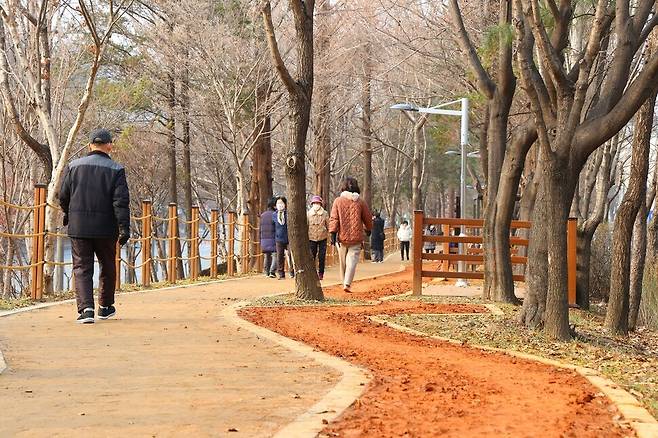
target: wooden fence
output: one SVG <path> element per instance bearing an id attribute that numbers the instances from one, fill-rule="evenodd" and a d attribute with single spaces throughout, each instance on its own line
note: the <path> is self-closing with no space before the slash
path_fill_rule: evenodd
<path id="1" fill-rule="evenodd" d="M 422 277 L 429 277 L 469 279 L 484 279 L 484 272 L 480 267 L 484 265 L 484 252 L 482 232 L 484 225 L 483 219 L 451 218 L 430 218 L 425 216 L 423 211 L 416 210 L 414 214 L 413 235 L 413 295 L 422 295 Z M 568 221 L 567 250 L 568 276 L 568 298 L 570 306 L 576 303 L 576 247 L 577 219 L 570 217 Z M 510 260 L 513 265 L 527 265 L 527 258 L 524 251 L 519 251 L 522 247 L 527 248 L 530 241 L 526 238 L 513 235 L 514 230 L 530 229 L 532 222 L 522 221 L 512 221 L 511 225 L 512 233 L 510 237 L 511 256 Z M 423 260 L 441 262 L 439 270 L 423 270 Z M 439 252 L 431 253 L 423 253 L 424 242 L 434 242 Z M 441 230 L 441 235 L 425 235 L 424 231 L 429 225 L 434 225 Z M 517 274 L 513 276 L 514 281 L 524 282 L 526 277 L 522 274 Z M 455 269 L 455 263 L 461 263 L 470 269 Z M 459 228 L 459 235 L 454 231 Z"/>
<path id="2" fill-rule="evenodd" d="M 212 279 L 220 276 L 220 266 L 227 276 L 263 270 L 264 257 L 258 240 L 259 224 L 251 224 L 247 213 L 240 218 L 234 211 L 223 215 L 214 208 L 204 220 L 198 206 L 193 207 L 189 221 L 179 217 L 177 204 L 168 204 L 164 218 L 154 214 L 152 202 L 144 199 L 141 203 L 141 216 L 131 216 L 133 236 L 127 244 L 133 249 L 133 256 L 124 258 L 117 243 L 117 254 L 115 262 L 117 271 L 116 288 L 120 289 L 122 284 L 137 284 L 144 287 L 150 286 L 155 276 L 154 272 L 160 267 L 167 282 L 173 284 L 185 278 L 196 282 L 202 275 L 202 260 L 209 264 L 203 275 Z M 44 292 L 44 268 L 48 265 L 62 268 L 73 265 L 71 261 L 47 260 L 45 256 L 45 243 L 47 238 L 67 238 L 65 234 L 45 229 L 46 208 L 60 208 L 46 203 L 46 185 L 35 185 L 33 206 L 20 206 L 0 200 L 0 205 L 8 210 L 12 209 L 29 210 L 32 217 L 32 232 L 28 234 L 19 234 L 0 231 L 0 239 L 26 239 L 30 258 L 29 264 L 17 264 L 0 265 L 0 271 L 29 271 L 29 285 L 30 297 L 34 300 L 41 300 Z M 396 249 L 395 232 L 394 228 L 386 228 L 385 253 Z M 329 245 L 326 260 L 327 267 L 338 263 L 338 255 L 335 247 Z M 189 235 L 182 237 L 179 231 L 181 224 L 189 228 Z M 133 274 L 125 276 L 134 280 L 122 283 L 122 269 Z M 210 248 L 206 256 L 201 254 L 200 247 L 203 243 Z M 182 245 L 187 247 L 186 257 L 180 249 Z M 180 270 L 180 263 L 187 263 L 187 269 Z"/>

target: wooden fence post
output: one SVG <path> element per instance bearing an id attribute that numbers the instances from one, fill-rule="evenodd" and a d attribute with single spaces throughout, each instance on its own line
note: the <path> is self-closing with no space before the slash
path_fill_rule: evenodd
<path id="1" fill-rule="evenodd" d="M 36 300 L 40 300 L 43 296 L 44 257 L 45 227 L 46 191 L 46 185 L 42 184 L 36 184 L 34 188 L 33 227 L 32 247 L 31 268 L 31 283 L 30 285 L 31 299 Z"/>
<path id="2" fill-rule="evenodd" d="M 142 219 L 141 223 L 142 229 L 142 266 L 141 270 L 142 276 L 142 285 L 147 288 L 150 284 L 151 278 L 151 261 L 152 257 L 151 238 L 151 228 L 152 224 L 151 217 L 151 200 L 142 200 Z"/>
<path id="3" fill-rule="evenodd" d="M 248 214 L 243 214 L 242 223 L 242 227 L 241 244 L 242 250 L 241 267 L 242 265 L 241 272 L 244 274 L 249 271 L 249 264 L 250 260 L 249 245 L 250 241 L 249 218 Z"/>
<path id="4" fill-rule="evenodd" d="M 423 237 L 423 225 L 424 215 L 422 210 L 415 210 L 414 213 L 412 246 L 413 250 L 413 256 L 412 260 L 413 266 L 413 294 L 418 296 L 422 294 L 422 259 Z"/>
<path id="5" fill-rule="evenodd" d="M 449 236 L 450 234 L 450 225 L 445 223 L 442 227 L 442 232 L 444 236 Z M 450 243 L 447 241 L 443 243 L 443 254 L 446 255 L 450 254 Z M 449 260 L 445 260 L 441 263 L 443 264 L 442 269 L 442 270 L 446 272 L 449 271 L 450 267 L 450 262 Z"/>
<path id="6" fill-rule="evenodd" d="M 192 240 L 189 241 L 190 249 L 190 278 L 194 281 L 198 279 L 199 273 L 198 267 L 199 265 L 199 220 L 200 218 L 198 206 L 192 206 L 191 219 L 192 223 L 190 224 L 191 236 L 187 237 Z"/>
<path id="7" fill-rule="evenodd" d="M 235 235 L 236 213 L 234 212 L 228 212 L 228 251 L 227 270 L 227 274 L 232 277 L 235 273 L 234 247 L 235 245 Z"/>
<path id="8" fill-rule="evenodd" d="M 210 259 L 211 257 L 210 274 L 211 278 L 216 278 L 218 274 L 217 269 L 217 256 L 218 234 L 218 230 L 219 214 L 217 209 L 211 210 L 210 229 L 211 239 L 210 237 L 211 245 L 211 250 Z"/>
<path id="9" fill-rule="evenodd" d="M 174 203 L 170 203 L 168 207 L 168 241 L 169 245 L 168 264 L 168 283 L 175 284 L 177 280 L 177 255 L 176 250 L 177 226 L 176 222 L 177 212 L 177 205 Z"/>
<path id="10" fill-rule="evenodd" d="M 568 220 L 567 229 L 567 252 L 568 274 L 568 302 L 570 306 L 576 305 L 577 271 L 577 218 L 570 217 Z"/>

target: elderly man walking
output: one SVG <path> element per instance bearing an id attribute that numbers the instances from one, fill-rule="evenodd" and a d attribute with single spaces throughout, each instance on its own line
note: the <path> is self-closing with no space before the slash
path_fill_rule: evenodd
<path id="1" fill-rule="evenodd" d="M 124 168 L 109 157 L 113 141 L 110 132 L 104 129 L 97 129 L 90 134 L 89 152 L 87 156 L 72 161 L 68 166 L 60 189 L 59 198 L 64 214 L 64 225 L 68 225 L 68 233 L 71 243 L 78 315 L 77 323 L 94 323 L 93 277 L 94 271 L 94 253 L 100 265 L 99 286 L 99 304 L 98 315 L 99 319 L 107 319 L 115 315 L 115 282 L 117 274 L 115 264 L 116 244 L 124 245 L 129 239 L 130 214 L 129 207 L 129 193 Z"/>

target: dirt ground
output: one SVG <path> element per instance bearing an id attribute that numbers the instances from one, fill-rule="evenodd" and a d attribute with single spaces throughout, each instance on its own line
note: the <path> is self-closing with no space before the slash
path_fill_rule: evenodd
<path id="1" fill-rule="evenodd" d="M 373 372 L 374 378 L 366 393 L 337 420 L 326 427 L 322 436 L 361 437 L 366 436 L 389 437 L 472 437 L 608 437 L 635 436 L 617 423 L 618 412 L 613 405 L 583 378 L 574 372 L 556 369 L 542 364 L 405 334 L 369 321 L 368 315 L 404 313 L 466 313 L 486 310 L 480 306 L 388 301 L 374 306 L 346 306 L 291 308 L 254 308 L 244 310 L 243 315 L 251 321 L 367 368 Z M 409 271 L 354 284 L 351 299 L 369 299 L 409 291 L 411 279 Z M 328 296 L 338 298 L 348 297 L 338 286 L 325 290 Z"/>

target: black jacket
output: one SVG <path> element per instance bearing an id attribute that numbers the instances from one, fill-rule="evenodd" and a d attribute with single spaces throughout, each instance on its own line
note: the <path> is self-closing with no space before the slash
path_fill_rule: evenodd
<path id="1" fill-rule="evenodd" d="M 376 250 L 383 250 L 384 248 L 385 233 L 384 232 L 384 220 L 380 217 L 373 220 L 373 226 L 371 232 L 371 249 Z"/>
<path id="2" fill-rule="evenodd" d="M 65 215 L 65 225 L 68 219 L 68 236 L 76 238 L 117 238 L 120 228 L 128 232 L 130 224 L 129 194 L 124 167 L 112 160 L 105 152 L 93 151 L 86 156 L 75 160 L 68 164 L 59 193 L 59 200 Z"/>

